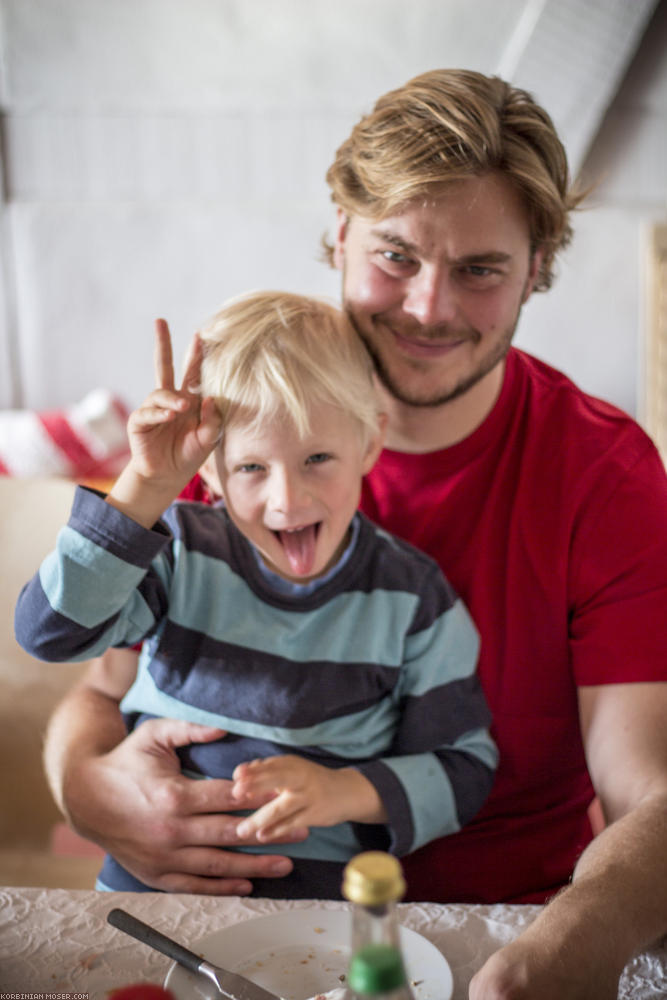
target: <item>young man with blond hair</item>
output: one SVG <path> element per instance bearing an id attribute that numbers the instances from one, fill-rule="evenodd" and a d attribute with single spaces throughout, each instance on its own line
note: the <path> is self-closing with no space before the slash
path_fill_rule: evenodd
<path id="1" fill-rule="evenodd" d="M 483 811 L 459 834 L 436 841 L 406 861 L 410 897 L 445 901 L 552 900 L 522 936 L 492 957 L 471 981 L 470 997 L 613 1000 L 621 971 L 633 954 L 667 931 L 667 726 L 667 477 L 654 446 L 633 421 L 615 408 L 584 394 L 562 375 L 511 345 L 522 306 L 532 293 L 549 288 L 555 256 L 570 239 L 570 213 L 579 200 L 569 187 L 566 156 L 547 113 L 528 95 L 501 80 L 473 72 L 441 70 L 424 74 L 383 97 L 341 146 L 328 176 L 339 213 L 331 260 L 342 270 L 345 309 L 373 355 L 388 422 L 387 446 L 366 482 L 361 509 L 436 558 L 472 612 L 482 636 L 480 675 L 492 712 L 500 759 L 497 782 Z M 117 789 L 119 762 L 129 756 L 137 768 L 135 787 L 122 790 L 128 800 L 137 799 L 151 772 L 148 743 L 121 741 L 117 710 L 95 692 L 97 666 L 54 716 L 47 752 L 53 785 L 79 829 L 104 842 L 105 804 L 94 783 Z M 176 842 L 149 840 L 157 825 L 144 809 L 138 829 L 129 830 L 118 810 L 112 814 L 126 859 L 158 885 L 180 871 L 179 887 L 193 887 L 192 872 L 209 871 L 211 892 L 247 890 L 243 881 L 282 863 L 271 856 L 243 869 L 214 848 L 233 843 L 235 820 L 222 815 L 203 832 L 200 816 L 213 801 L 180 784 L 176 806 L 168 812 Z M 608 825 L 594 841 L 587 812 L 596 793 Z M 186 734 L 156 729 L 154 743 L 183 739 Z M 160 778 L 174 789 L 174 775 L 164 766 Z M 220 788 L 220 810 L 230 797 Z"/>

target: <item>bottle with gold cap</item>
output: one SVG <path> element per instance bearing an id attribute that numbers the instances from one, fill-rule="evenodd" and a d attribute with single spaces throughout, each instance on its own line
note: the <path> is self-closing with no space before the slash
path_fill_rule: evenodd
<path id="1" fill-rule="evenodd" d="M 405 893 L 405 883 L 399 860 L 384 852 L 372 851 L 357 855 L 345 867 L 342 894 L 353 904 L 351 954 L 348 972 L 347 988 L 350 1000 L 413 1000 L 413 995 L 409 985 L 401 950 L 396 904 Z"/>

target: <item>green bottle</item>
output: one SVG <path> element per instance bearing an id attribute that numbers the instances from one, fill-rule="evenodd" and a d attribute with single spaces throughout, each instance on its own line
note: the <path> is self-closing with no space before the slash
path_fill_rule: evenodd
<path id="1" fill-rule="evenodd" d="M 348 972 L 347 989 L 350 1000 L 414 1000 L 408 981 L 401 950 L 396 905 L 405 893 L 405 882 L 400 864 L 396 858 L 384 852 L 372 851 L 357 855 L 345 867 L 342 894 L 353 904 L 351 954 Z"/>

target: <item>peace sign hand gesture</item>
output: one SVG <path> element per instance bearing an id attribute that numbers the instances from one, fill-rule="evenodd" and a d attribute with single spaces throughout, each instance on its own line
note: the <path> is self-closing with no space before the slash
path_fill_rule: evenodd
<path id="1" fill-rule="evenodd" d="M 220 434 L 221 419 L 211 397 L 201 399 L 198 389 L 202 356 L 202 344 L 195 334 L 189 353 L 181 388 L 175 386 L 171 339 L 166 320 L 158 319 L 155 324 L 155 365 L 157 386 L 140 407 L 131 414 L 128 425 L 131 459 L 108 495 L 107 501 L 144 526 L 151 527 L 197 471 L 215 446 Z"/>

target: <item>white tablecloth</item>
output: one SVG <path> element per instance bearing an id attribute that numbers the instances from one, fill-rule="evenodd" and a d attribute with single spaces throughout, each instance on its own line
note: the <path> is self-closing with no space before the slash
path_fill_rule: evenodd
<path id="1" fill-rule="evenodd" d="M 255 916 L 276 913 L 288 908 L 331 909 L 345 904 L 317 901 L 281 901 L 150 893 L 140 894 L 28 888 L 0 888 L 0 1000 L 7 994 L 63 994 L 88 996 L 89 1000 L 105 1000 L 109 991 L 132 982 L 147 981 L 161 984 L 172 962 L 106 923 L 106 915 L 114 905 L 124 908 L 189 947 L 207 934 Z M 399 909 L 401 922 L 429 939 L 446 957 L 454 975 L 454 1000 L 466 1000 L 470 978 L 493 952 L 512 939 L 540 912 L 537 906 L 402 904 Z M 624 1000 L 654 1000 L 667 997 L 667 938 L 653 950 L 636 958 L 626 969 L 618 996 Z"/>

